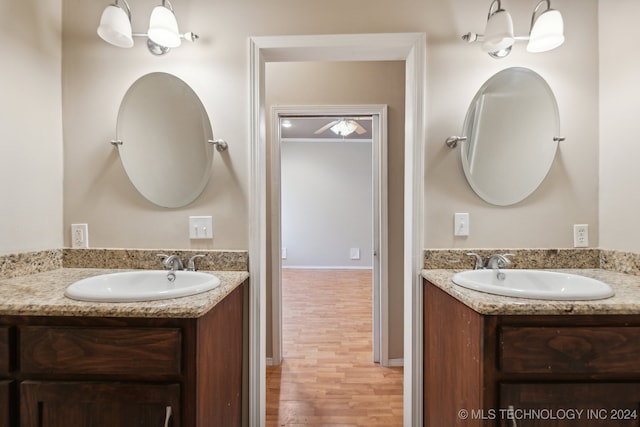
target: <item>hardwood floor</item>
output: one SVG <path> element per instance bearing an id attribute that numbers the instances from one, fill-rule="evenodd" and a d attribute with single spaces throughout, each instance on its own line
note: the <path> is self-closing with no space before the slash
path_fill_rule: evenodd
<path id="1" fill-rule="evenodd" d="M 372 362 L 372 321 L 371 270 L 298 270 L 284 269 L 282 286 L 283 310 L 283 365 L 275 367 L 267 367 L 266 427 L 329 426 L 378 426 L 393 427 L 402 425 L 403 368 L 383 368 Z"/>

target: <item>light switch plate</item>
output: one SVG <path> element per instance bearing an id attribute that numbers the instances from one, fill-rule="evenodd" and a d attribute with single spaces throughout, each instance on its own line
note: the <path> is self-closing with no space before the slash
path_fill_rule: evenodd
<path id="1" fill-rule="evenodd" d="M 469 236 L 469 213 L 454 213 L 454 236 Z"/>
<path id="2" fill-rule="evenodd" d="M 189 235 L 190 239 L 213 239 L 212 220 L 212 216 L 189 216 Z"/>

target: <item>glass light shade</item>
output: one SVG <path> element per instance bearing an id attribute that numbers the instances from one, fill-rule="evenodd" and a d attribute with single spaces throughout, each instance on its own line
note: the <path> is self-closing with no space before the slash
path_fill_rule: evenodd
<path id="1" fill-rule="evenodd" d="M 512 49 L 512 46 L 510 46 L 505 49 L 500 50 L 495 52 L 488 52 L 489 55 L 494 58 L 500 59 L 505 57 L 509 55 Z"/>
<path id="2" fill-rule="evenodd" d="M 110 5 L 105 8 L 102 14 L 99 26 L 96 33 L 104 40 L 109 43 L 118 47 L 129 48 L 133 46 L 132 30 L 130 20 L 126 11 L 117 5 Z"/>
<path id="3" fill-rule="evenodd" d="M 563 20 L 560 12 L 552 9 L 548 9 L 539 16 L 535 21 L 531 30 L 529 41 L 526 50 L 533 53 L 549 51 L 556 48 L 562 44 L 565 40 L 563 32 L 564 31 Z"/>
<path id="4" fill-rule="evenodd" d="M 487 52 L 495 52 L 507 49 L 509 47 L 514 44 L 514 37 L 513 24 L 511 16 L 506 10 L 498 10 L 489 17 L 484 35 L 484 40 L 482 46 L 483 50 Z"/>
<path id="5" fill-rule="evenodd" d="M 180 46 L 181 40 L 175 15 L 171 10 L 164 6 L 156 6 L 153 10 L 150 18 L 150 22 L 148 32 L 148 37 L 154 42 L 162 46 L 172 48 Z"/>
<path id="6" fill-rule="evenodd" d="M 338 122 L 338 123 L 331 127 L 331 129 L 335 134 L 343 136 L 348 136 L 356 130 L 357 126 L 350 121 L 342 120 Z"/>

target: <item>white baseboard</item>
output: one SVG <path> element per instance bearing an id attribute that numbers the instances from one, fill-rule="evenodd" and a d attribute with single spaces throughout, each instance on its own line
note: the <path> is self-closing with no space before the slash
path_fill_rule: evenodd
<path id="1" fill-rule="evenodd" d="M 372 266 L 287 266 L 283 265 L 281 269 L 302 269 L 323 270 L 372 270 Z"/>
<path id="2" fill-rule="evenodd" d="M 403 367 L 404 365 L 404 360 L 403 358 L 399 358 L 397 359 L 389 359 L 388 362 L 388 366 L 391 367 Z"/>

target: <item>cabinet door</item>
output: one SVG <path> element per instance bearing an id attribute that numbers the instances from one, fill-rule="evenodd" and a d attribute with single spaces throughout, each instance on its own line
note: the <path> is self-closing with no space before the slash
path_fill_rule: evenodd
<path id="1" fill-rule="evenodd" d="M 0 425 L 5 426 L 10 426 L 10 387 L 11 381 L 0 381 Z"/>
<path id="2" fill-rule="evenodd" d="M 640 383 L 502 383 L 500 387 L 500 409 L 496 409 L 496 419 L 500 419 L 503 426 L 532 427 L 576 427 L 580 426 L 599 427 L 615 427 L 640 426 Z"/>
<path id="3" fill-rule="evenodd" d="M 164 385 L 129 384 L 123 383 L 40 382 L 26 381 L 20 384 L 20 427 L 118 427 L 123 426 L 180 427 L 180 386 L 175 384 Z"/>

